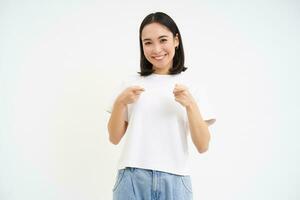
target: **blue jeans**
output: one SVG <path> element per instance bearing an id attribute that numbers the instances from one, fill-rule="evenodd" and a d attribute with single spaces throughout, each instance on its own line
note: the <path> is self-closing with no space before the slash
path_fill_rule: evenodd
<path id="1" fill-rule="evenodd" d="M 117 175 L 115 184 L 113 188 L 113 200 L 192 200 L 192 186 L 190 176 L 185 176 L 179 175 L 153 170 L 143 169 L 139 168 L 128 167 L 124 169 L 119 169 Z"/>

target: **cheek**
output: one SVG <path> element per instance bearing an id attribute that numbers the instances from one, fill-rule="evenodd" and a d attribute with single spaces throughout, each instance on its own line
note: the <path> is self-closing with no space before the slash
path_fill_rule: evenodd
<path id="1" fill-rule="evenodd" d="M 175 50 L 175 48 L 173 44 L 171 43 L 169 43 L 165 45 L 165 49 L 166 49 L 170 52 L 174 52 Z"/>
<path id="2" fill-rule="evenodd" d="M 143 47 L 144 55 L 146 56 L 150 54 L 151 50 L 149 47 Z"/>

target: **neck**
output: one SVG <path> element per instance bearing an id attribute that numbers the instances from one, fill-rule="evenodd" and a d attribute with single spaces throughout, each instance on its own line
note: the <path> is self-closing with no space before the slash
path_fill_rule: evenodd
<path id="1" fill-rule="evenodd" d="M 156 74 L 165 75 L 169 74 L 169 71 L 170 67 L 158 68 L 154 67 L 155 71 L 153 72 Z"/>

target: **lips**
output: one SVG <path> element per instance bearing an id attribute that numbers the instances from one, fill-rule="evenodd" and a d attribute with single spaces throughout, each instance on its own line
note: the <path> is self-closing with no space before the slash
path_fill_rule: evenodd
<path id="1" fill-rule="evenodd" d="M 153 59 L 158 60 L 162 60 L 166 55 L 165 53 L 164 55 L 152 56 Z"/>

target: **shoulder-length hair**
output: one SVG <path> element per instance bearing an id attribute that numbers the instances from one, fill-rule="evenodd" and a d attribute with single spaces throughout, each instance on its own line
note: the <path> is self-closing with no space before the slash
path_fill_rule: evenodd
<path id="1" fill-rule="evenodd" d="M 146 58 L 144 54 L 142 40 L 141 35 L 144 27 L 149 24 L 154 23 L 158 23 L 166 27 L 172 32 L 174 38 L 177 34 L 177 36 L 179 40 L 179 45 L 175 50 L 175 54 L 173 58 L 173 65 L 169 70 L 169 74 L 178 74 L 187 69 L 184 65 L 184 52 L 182 40 L 180 32 L 176 24 L 172 18 L 166 14 L 161 12 L 156 12 L 148 15 L 144 18 L 140 26 L 139 32 L 140 54 L 140 72 L 137 72 L 142 76 L 146 76 L 152 74 L 154 71 L 153 66 Z"/>

